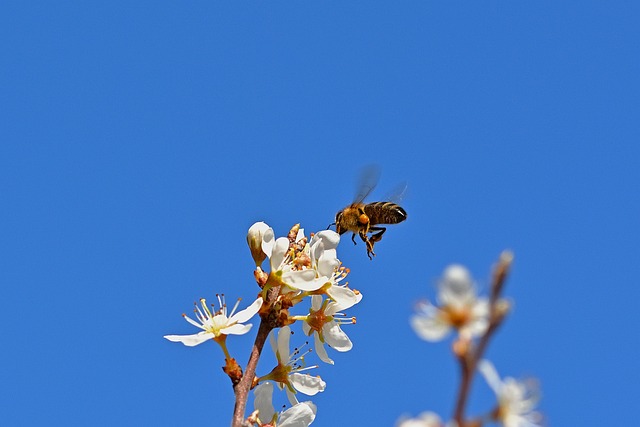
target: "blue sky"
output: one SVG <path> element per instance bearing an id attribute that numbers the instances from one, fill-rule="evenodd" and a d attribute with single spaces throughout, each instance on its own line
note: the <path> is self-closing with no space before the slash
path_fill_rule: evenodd
<path id="1" fill-rule="evenodd" d="M 0 6 L 0 134 L 0 304 L 4 336 L 0 370 L 0 417 L 4 425 L 229 425 L 233 402 L 229 382 L 221 371 L 222 353 L 212 342 L 191 349 L 161 339 L 164 334 L 194 332 L 180 316 L 199 297 L 211 298 L 218 292 L 250 302 L 256 291 L 245 233 L 253 222 L 264 219 L 282 236 L 297 221 L 310 231 L 323 230 L 353 197 L 359 169 L 372 162 L 382 166 L 382 179 L 371 201 L 405 180 L 409 186 L 403 202 L 409 220 L 388 230 L 372 262 L 345 238 L 337 254 L 350 271 L 349 281 L 365 298 L 348 313 L 358 317 L 358 325 L 346 329 L 355 345 L 351 352 L 332 355 L 337 364 L 319 369 L 328 389 L 314 399 L 319 408 L 315 426 L 392 425 L 399 416 L 429 409 L 449 416 L 458 375 L 447 345 L 420 342 L 407 324 L 415 300 L 434 296 L 434 282 L 448 263 L 463 263 L 485 287 L 492 264 L 502 249 L 512 248 L 517 258 L 505 293 L 515 302 L 515 309 L 487 353 L 502 375 L 538 377 L 544 392 L 541 408 L 552 426 L 625 425 L 634 418 L 640 374 L 638 328 L 640 191 L 638 4 L 630 1 L 446 2 L 442 1 L 364 2 L 25 2 L 9 1 Z M 477 413 L 491 405 L 490 391 L 477 381 L 470 412 Z M 230 342 L 231 351 L 245 364 L 252 333 Z"/>

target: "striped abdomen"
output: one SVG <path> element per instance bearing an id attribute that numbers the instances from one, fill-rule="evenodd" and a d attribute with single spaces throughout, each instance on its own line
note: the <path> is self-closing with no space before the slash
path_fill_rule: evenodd
<path id="1" fill-rule="evenodd" d="M 381 224 L 397 224 L 407 219 L 407 213 L 403 208 L 397 204 L 390 202 L 375 202 L 364 205 L 365 214 L 369 217 L 370 225 Z"/>

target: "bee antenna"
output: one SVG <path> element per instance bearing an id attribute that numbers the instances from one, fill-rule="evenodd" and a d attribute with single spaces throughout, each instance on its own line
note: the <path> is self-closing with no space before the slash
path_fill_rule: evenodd
<path id="1" fill-rule="evenodd" d="M 331 228 L 330 227 L 336 225 L 335 221 L 334 223 L 329 224 L 329 226 L 328 225 L 327 230 Z"/>

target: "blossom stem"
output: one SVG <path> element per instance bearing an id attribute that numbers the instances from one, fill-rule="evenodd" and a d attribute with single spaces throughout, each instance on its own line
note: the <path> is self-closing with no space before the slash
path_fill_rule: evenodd
<path id="1" fill-rule="evenodd" d="M 242 378 L 238 384 L 234 387 L 235 397 L 235 404 L 231 427 L 244 427 L 244 417 L 248 395 L 252 385 L 258 361 L 267 338 L 272 328 L 263 320 L 261 320 L 256 339 L 252 348 L 249 360 L 246 367 Z"/>
<path id="2" fill-rule="evenodd" d="M 460 427 L 465 427 L 465 411 L 470 391 L 473 378 L 477 369 L 478 363 L 482 358 L 490 340 L 505 318 L 504 313 L 498 309 L 499 298 L 504 286 L 508 272 L 512 259 L 512 255 L 507 256 L 503 253 L 493 273 L 490 300 L 489 324 L 486 331 L 479 339 L 477 346 L 470 346 L 468 350 L 457 355 L 461 369 L 461 378 L 453 418 Z"/>
<path id="3" fill-rule="evenodd" d="M 248 362 L 241 380 L 234 386 L 235 402 L 231 426 L 234 427 L 244 427 L 251 424 L 246 424 L 244 415 L 249 392 L 252 387 L 258 361 L 265 343 L 269 334 L 274 327 L 273 323 L 265 318 L 261 318 L 261 320 Z M 264 303 L 271 306 L 279 294 L 280 286 L 276 286 L 269 289 L 267 296 Z"/>

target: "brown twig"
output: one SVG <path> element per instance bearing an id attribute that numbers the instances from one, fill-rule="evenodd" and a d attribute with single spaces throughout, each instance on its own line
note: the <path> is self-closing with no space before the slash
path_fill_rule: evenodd
<path id="1" fill-rule="evenodd" d="M 261 317 L 261 320 L 258 331 L 248 362 L 241 379 L 234 387 L 235 399 L 235 403 L 231 426 L 234 427 L 243 427 L 247 426 L 244 415 L 248 398 L 248 394 L 252 387 L 258 361 L 265 343 L 270 332 L 277 324 L 271 316 Z M 280 285 L 270 289 L 267 293 L 267 297 L 263 307 L 271 307 L 278 296 L 280 289 Z"/>
<path id="2" fill-rule="evenodd" d="M 463 350 L 454 352 L 457 354 L 461 369 L 461 379 L 453 417 L 459 427 L 465 427 L 465 411 L 471 387 L 472 381 L 476 371 L 477 365 L 484 354 L 490 340 L 505 318 L 506 311 L 503 307 L 499 307 L 499 298 L 504 286 L 511 262 L 513 257 L 511 253 L 503 252 L 495 269 L 493 275 L 489 304 L 489 324 L 486 331 L 479 340 L 477 346 L 473 347 L 470 342 L 466 343 Z"/>
<path id="3" fill-rule="evenodd" d="M 259 358 L 269 333 L 272 328 L 265 320 L 261 320 L 257 335 L 252 349 L 251 354 L 242 378 L 234 388 L 235 398 L 235 404 L 231 427 L 243 427 L 245 419 L 244 415 L 249 392 L 251 388 Z"/>

